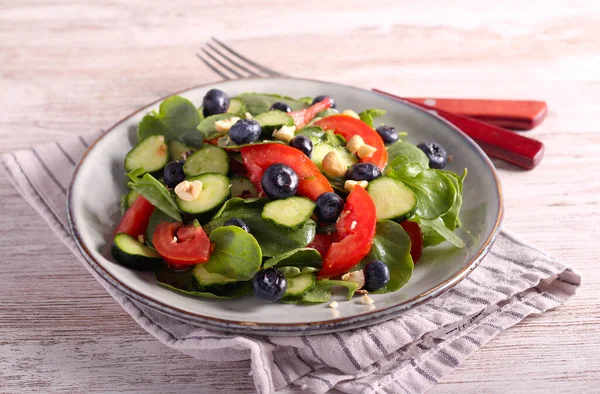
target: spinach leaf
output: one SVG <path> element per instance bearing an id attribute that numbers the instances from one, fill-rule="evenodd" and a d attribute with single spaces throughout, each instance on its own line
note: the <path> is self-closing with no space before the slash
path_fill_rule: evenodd
<path id="1" fill-rule="evenodd" d="M 374 108 L 375 109 L 366 109 L 359 113 L 360 120 L 361 120 L 369 125 L 369 126 L 374 127 L 373 123 L 373 119 L 377 117 L 379 117 L 385 115 L 387 111 L 382 109 L 378 109 Z"/>
<path id="2" fill-rule="evenodd" d="M 410 254 L 411 244 L 410 238 L 402 226 L 392 221 L 386 220 L 377 221 L 376 233 L 371 250 L 360 265 L 362 268 L 368 262 L 374 260 L 380 260 L 387 264 L 390 271 L 390 280 L 386 286 L 373 293 L 384 293 L 396 291 L 406 284 L 411 277 L 414 266 L 413 261 Z"/>
<path id="3" fill-rule="evenodd" d="M 464 241 L 457 236 L 454 232 L 447 227 L 442 218 L 438 218 L 431 220 L 420 218 L 418 220 L 424 235 L 424 246 L 430 246 L 438 243 L 439 239 L 436 234 L 449 242 L 457 248 L 461 248 L 465 247 Z"/>
<path id="4" fill-rule="evenodd" d="M 453 231 L 461 225 L 459 217 L 460 210 L 462 205 L 462 192 L 463 182 L 465 178 L 467 173 L 467 169 L 465 168 L 462 177 L 452 172 L 448 171 L 439 171 L 449 178 L 452 182 L 457 191 L 457 195 L 454 204 L 450 210 L 442 216 L 442 218 L 447 228 Z"/>
<path id="5" fill-rule="evenodd" d="M 204 226 L 205 232 L 210 233 L 222 225 L 227 220 L 231 218 L 238 218 L 244 221 L 250 228 L 251 233 L 256 239 L 261 247 L 263 256 L 276 256 L 297 248 L 304 248 L 313 240 L 316 233 L 316 223 L 310 219 L 299 228 L 294 230 L 287 229 L 277 225 L 262 218 L 262 208 L 269 200 L 265 198 L 251 199 L 232 198 L 226 202 L 209 223 Z"/>
<path id="6" fill-rule="evenodd" d="M 152 135 L 163 135 L 167 140 L 172 139 L 177 139 L 180 135 L 190 133 L 197 133 L 196 127 L 198 126 L 201 120 L 197 108 L 188 100 L 179 96 L 172 96 L 163 101 L 160 106 L 158 112 L 154 111 L 143 118 L 139 124 L 137 133 L 139 142 Z"/>
<path id="7" fill-rule="evenodd" d="M 126 175 L 132 180 L 127 184 L 130 188 L 136 191 L 157 208 L 165 213 L 175 220 L 180 221 L 182 220 L 176 204 L 172 196 L 163 184 L 151 175 L 147 173 L 140 177 L 140 175 L 145 171 L 141 168 L 130 172 Z"/>
<path id="8" fill-rule="evenodd" d="M 331 297 L 331 289 L 334 287 L 345 287 L 348 291 L 347 295 L 347 299 L 350 300 L 358 288 L 358 284 L 354 282 L 345 281 L 337 280 L 318 280 L 315 287 L 311 290 L 303 295 L 301 302 L 312 303 L 321 303 L 329 301 Z"/>
<path id="9" fill-rule="evenodd" d="M 307 137 L 315 144 L 322 142 L 325 134 L 325 132 L 321 127 L 315 126 L 306 126 L 300 130 L 298 134 L 299 134 L 303 135 Z"/>
<path id="10" fill-rule="evenodd" d="M 426 219 L 434 219 L 441 216 L 450 210 L 454 204 L 458 193 L 452 181 L 442 173 L 433 169 L 426 169 L 417 163 L 407 163 L 400 166 L 391 166 L 387 173 L 387 175 L 402 182 L 414 192 L 417 198 L 417 205 L 416 214 L 420 217 Z"/>
<path id="11" fill-rule="evenodd" d="M 307 97 L 298 98 L 300 99 L 296 100 L 302 102 L 308 106 L 312 105 L 313 97 L 305 96 Z"/>
<path id="12" fill-rule="evenodd" d="M 308 267 L 320 268 L 322 265 L 322 261 L 320 253 L 316 250 L 312 248 L 298 248 L 273 257 L 265 261 L 262 268 L 277 267 L 283 267 L 285 266 L 301 268 Z"/>
<path id="13" fill-rule="evenodd" d="M 282 101 L 288 104 L 293 111 L 300 110 L 306 108 L 310 105 L 302 101 L 293 99 L 289 97 L 271 94 L 264 94 L 248 92 L 238 95 L 236 98 L 241 100 L 245 104 L 247 111 L 254 115 L 261 113 L 268 112 L 274 103 Z"/>
<path id="14" fill-rule="evenodd" d="M 254 275 L 260 269 L 262 261 L 262 254 L 259 244 L 253 236 L 237 226 L 225 226 L 216 229 L 210 233 L 209 237 L 213 248 L 208 262 L 202 265 L 209 273 L 215 273 L 231 279 L 242 281 L 250 280 Z"/>
<path id="15" fill-rule="evenodd" d="M 218 114 L 209 116 L 201 121 L 197 126 L 197 130 L 201 132 L 208 141 L 214 138 L 222 135 L 222 133 L 217 132 L 215 124 L 217 121 L 230 119 L 234 117 L 239 117 L 235 114 L 229 113 Z"/>
<path id="16" fill-rule="evenodd" d="M 170 222 L 177 221 L 165 213 L 158 209 L 155 209 L 150 217 L 148 225 L 146 229 L 145 235 L 146 241 L 149 245 L 153 246 L 152 240 L 156 227 L 159 223 Z"/>
<path id="17" fill-rule="evenodd" d="M 251 283 L 249 281 L 243 282 L 236 282 L 227 284 L 220 286 L 214 286 L 209 289 L 202 288 L 192 274 L 192 270 L 178 271 L 172 270 L 165 266 L 162 266 L 155 270 L 155 276 L 159 284 L 172 290 L 194 296 L 206 298 L 234 298 L 252 293 Z"/>
<path id="18" fill-rule="evenodd" d="M 205 138 L 203 133 L 197 131 L 199 130 L 194 130 L 180 134 L 177 139 L 182 143 L 193 148 L 199 149 L 202 148 L 203 144 Z"/>
<path id="19" fill-rule="evenodd" d="M 412 144 L 404 141 L 398 141 L 387 147 L 389 168 L 399 167 L 407 163 L 418 163 L 424 168 L 429 168 L 429 160 L 423 151 Z"/>

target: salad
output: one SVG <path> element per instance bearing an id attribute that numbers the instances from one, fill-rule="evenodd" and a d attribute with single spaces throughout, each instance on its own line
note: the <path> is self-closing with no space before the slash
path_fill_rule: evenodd
<path id="1" fill-rule="evenodd" d="M 349 109 L 339 112 L 334 99 L 328 96 L 308 97 L 297 99 L 270 94 L 244 93 L 231 98 L 223 91 L 212 89 L 206 94 L 200 108 L 181 96 L 172 96 L 142 119 L 137 130 L 138 144 L 126 155 L 124 163 L 129 191 L 122 198 L 121 207 L 123 215 L 113 234 L 112 255 L 117 262 L 131 269 L 154 271 L 157 283 L 176 291 L 205 298 L 232 298 L 251 294 L 267 302 L 302 303 L 322 303 L 330 300 L 333 288 L 342 287 L 350 300 L 356 293 L 363 294 L 363 302 L 372 303 L 367 293 L 395 292 L 407 283 L 425 248 L 447 241 L 459 249 L 466 245 L 454 232 L 460 225 L 461 192 L 467 169 L 460 175 L 443 169 L 450 157 L 439 143 L 429 141 L 414 145 L 401 139 L 406 134 L 397 131 L 393 125 L 376 124 L 375 119 L 386 113 L 380 109 L 366 109 L 359 113 Z"/>

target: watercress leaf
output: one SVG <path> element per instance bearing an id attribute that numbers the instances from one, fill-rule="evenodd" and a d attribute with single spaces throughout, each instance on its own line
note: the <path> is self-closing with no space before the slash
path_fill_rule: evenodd
<path id="1" fill-rule="evenodd" d="M 379 117 L 385 115 L 387 111 L 382 109 L 372 108 L 374 109 L 366 109 L 359 113 L 359 119 L 368 124 L 369 126 L 374 127 L 373 123 L 373 119 L 377 117 Z"/>
<path id="2" fill-rule="evenodd" d="M 264 268 L 275 267 L 282 267 L 286 266 L 299 268 L 308 267 L 320 268 L 322 265 L 322 261 L 320 253 L 316 250 L 312 248 L 297 248 L 271 258 L 265 261 L 263 265 Z"/>
<path id="3" fill-rule="evenodd" d="M 354 295 L 359 286 L 357 283 L 353 282 L 337 280 L 318 280 L 314 288 L 306 293 L 302 297 L 302 302 L 311 303 L 321 303 L 329 301 L 331 298 L 331 289 L 334 287 L 345 287 L 348 291 L 347 295 L 347 299 L 350 300 Z"/>
<path id="4" fill-rule="evenodd" d="M 411 143 L 403 141 L 397 141 L 387 147 L 389 168 L 397 167 L 397 166 L 408 163 L 418 163 L 424 168 L 429 168 L 429 160 L 423 151 Z"/>
<path id="5" fill-rule="evenodd" d="M 461 248 L 465 247 L 464 241 L 457 236 L 454 232 L 447 227 L 442 218 L 438 218 L 431 220 L 420 218 L 419 223 L 425 234 L 431 235 L 432 230 L 433 231 L 456 247 Z"/>
<path id="6" fill-rule="evenodd" d="M 453 183 L 448 177 L 436 170 L 423 168 L 419 163 L 407 163 L 401 166 L 391 166 L 389 171 L 387 171 L 387 175 L 402 182 L 414 192 L 417 198 L 417 205 L 416 214 L 422 218 L 427 219 L 434 219 L 440 217 L 451 209 L 456 199 L 458 193 Z"/>
<path id="7" fill-rule="evenodd" d="M 246 281 L 252 279 L 255 273 L 260 269 L 262 261 L 262 254 L 259 244 L 253 236 L 237 226 L 223 226 L 211 232 L 209 237 L 211 242 L 212 249 L 209 261 L 202 266 L 210 273 L 216 273 L 228 278 L 240 281 Z"/>
<path id="8" fill-rule="evenodd" d="M 297 248 L 304 248 L 313 240 L 316 233 L 316 223 L 310 219 L 297 229 L 291 230 L 277 225 L 262 218 L 262 209 L 265 203 L 270 200 L 264 198 L 250 199 L 232 198 L 226 202 L 209 223 L 204 226 L 204 230 L 208 233 L 221 226 L 227 220 L 231 218 L 238 218 L 244 221 L 250 228 L 251 233 L 258 241 L 262 250 L 263 256 L 276 256 Z"/>
<path id="9" fill-rule="evenodd" d="M 222 113 L 209 116 L 202 120 L 197 127 L 197 131 L 201 132 L 206 139 L 210 140 L 223 134 L 217 131 L 215 125 L 217 121 L 226 120 L 236 117 L 239 118 L 236 114 L 228 113 Z"/>
<path id="10" fill-rule="evenodd" d="M 147 173 L 140 177 L 139 176 L 143 169 L 137 169 L 126 174 L 132 180 L 127 184 L 130 188 L 136 191 L 157 208 L 165 213 L 172 218 L 178 221 L 182 220 L 176 204 L 171 194 L 164 185 L 151 175 Z"/>
<path id="11" fill-rule="evenodd" d="M 377 221 L 376 232 L 370 252 L 363 260 L 361 267 L 370 261 L 375 260 L 380 260 L 387 264 L 390 271 L 390 280 L 386 286 L 373 293 L 384 293 L 396 291 L 406 284 L 411 277 L 414 267 L 413 261 L 410 254 L 411 244 L 410 238 L 402 226 L 392 221 L 386 220 Z"/>
<path id="12" fill-rule="evenodd" d="M 144 117 L 138 126 L 138 140 L 141 141 L 152 135 L 163 135 L 167 139 L 176 139 L 181 135 L 187 133 L 197 133 L 196 128 L 199 124 L 201 120 L 196 107 L 188 100 L 179 96 L 172 96 L 163 101 L 160 106 L 158 112 L 154 111 Z"/>
<path id="13" fill-rule="evenodd" d="M 155 270 L 155 276 L 159 284 L 172 290 L 194 296 L 206 298 L 234 298 L 252 293 L 251 284 L 249 281 L 241 282 L 235 282 L 222 285 L 218 285 L 202 288 L 192 274 L 191 270 L 179 271 L 172 270 L 165 266 L 162 266 Z"/>
<path id="14" fill-rule="evenodd" d="M 301 101 L 289 97 L 271 94 L 264 94 L 247 92 L 239 95 L 236 98 L 240 99 L 245 105 L 248 112 L 249 112 L 253 115 L 269 111 L 272 105 L 276 102 L 284 102 L 288 104 L 293 111 L 300 110 L 308 107 L 311 104 Z"/>

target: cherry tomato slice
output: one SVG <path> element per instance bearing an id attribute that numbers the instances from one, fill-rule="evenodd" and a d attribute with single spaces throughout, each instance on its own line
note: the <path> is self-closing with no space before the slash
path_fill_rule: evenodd
<path id="1" fill-rule="evenodd" d="M 299 129 L 303 127 L 315 117 L 317 113 L 326 109 L 330 108 L 332 104 L 332 100 L 328 97 L 327 97 L 321 101 L 316 103 L 309 107 L 305 109 L 300 110 L 291 112 L 289 114 L 294 120 L 296 128 Z"/>
<path id="2" fill-rule="evenodd" d="M 152 241 L 157 252 L 171 265 L 193 265 L 207 262 L 210 256 L 210 240 L 206 234 L 200 226 L 189 225 L 185 226 L 180 222 L 166 222 L 164 223 L 159 223 L 156 227 Z"/>
<path id="3" fill-rule="evenodd" d="M 411 241 L 411 248 L 410 253 L 414 263 L 417 263 L 420 259 L 422 255 L 423 249 L 423 236 L 421 230 L 417 222 L 403 221 L 405 222 L 400 223 L 403 228 L 407 233 Z"/>
<path id="4" fill-rule="evenodd" d="M 119 233 L 125 233 L 135 238 L 136 238 L 140 235 L 144 235 L 149 222 L 150 217 L 154 211 L 155 207 L 142 196 L 139 196 L 127 210 L 121 219 L 114 232 L 113 237 Z"/>
<path id="5" fill-rule="evenodd" d="M 376 227 L 376 209 L 373 201 L 367 192 L 362 188 L 356 186 L 349 195 L 344 206 L 344 209 L 336 225 L 338 242 L 333 243 L 326 253 L 323 263 L 323 266 L 318 275 L 319 278 L 327 278 L 344 274 L 361 261 L 369 252 L 375 235 Z"/>
<path id="6" fill-rule="evenodd" d="M 319 126 L 326 130 L 333 130 L 335 134 L 339 134 L 347 140 L 358 134 L 363 139 L 365 143 L 377 149 L 371 157 L 362 158 L 360 162 L 369 162 L 375 164 L 383 170 L 387 163 L 388 155 L 384 142 L 378 133 L 372 128 L 361 120 L 345 115 L 336 115 L 328 116 L 314 123 L 315 126 Z"/>
<path id="7" fill-rule="evenodd" d="M 241 148 L 242 157 L 250 179 L 259 191 L 262 191 L 261 180 L 264 171 L 272 164 L 280 163 L 289 166 L 295 171 L 299 178 L 299 184 L 297 195 L 304 196 L 315 201 L 322 193 L 334 191 L 324 174 L 322 175 L 316 165 L 303 153 L 299 150 L 286 145 L 273 143 L 275 144 L 261 144 L 253 145 Z"/>

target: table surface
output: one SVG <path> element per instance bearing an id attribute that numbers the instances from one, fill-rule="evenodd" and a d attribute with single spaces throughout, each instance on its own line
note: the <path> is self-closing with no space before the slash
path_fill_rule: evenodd
<path id="1" fill-rule="evenodd" d="M 268 8 L 256 1 L 164 2 L 130 1 L 124 6 L 108 0 L 82 1 L 0 0 L 0 153 L 106 128 L 139 107 L 180 89 L 219 79 L 193 55 L 213 34 L 256 60 L 293 75 L 334 81 L 367 88 L 376 87 L 408 96 L 538 99 L 547 101 L 550 113 L 543 124 L 526 135 L 542 140 L 547 148 L 544 160 L 534 171 L 526 172 L 504 163 L 497 163 L 504 190 L 506 206 L 505 225 L 582 273 L 584 284 L 577 295 L 564 306 L 540 316 L 531 316 L 478 351 L 430 392 L 588 392 L 600 378 L 600 315 L 598 305 L 600 290 L 600 129 L 598 117 L 600 94 L 600 2 L 594 1 L 557 2 L 512 0 L 485 4 L 472 0 L 454 2 L 451 9 L 440 10 L 435 1 L 395 2 L 337 1 L 288 5 L 284 1 Z M 252 392 L 254 388 L 247 362 L 220 364 L 204 363 L 164 346 L 144 331 L 113 301 L 22 199 L 4 176 L 0 176 L 0 200 L 4 211 L 0 218 L 0 392 L 217 392 Z"/>

